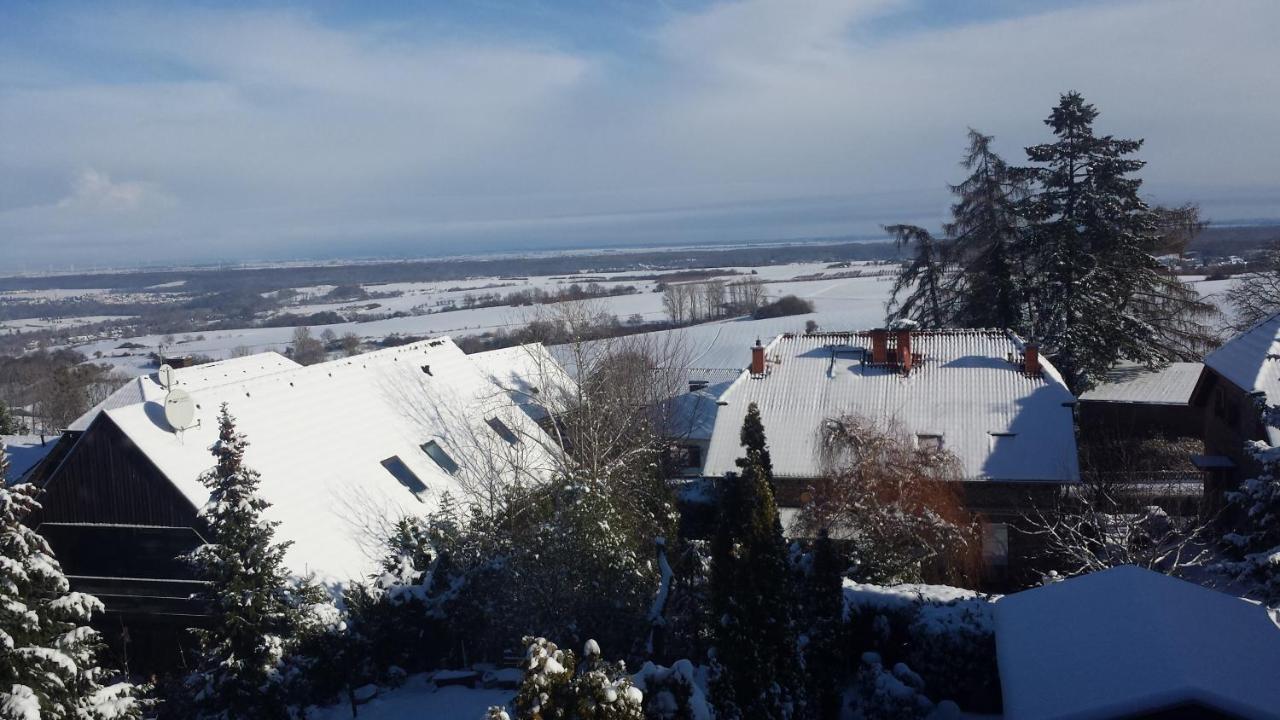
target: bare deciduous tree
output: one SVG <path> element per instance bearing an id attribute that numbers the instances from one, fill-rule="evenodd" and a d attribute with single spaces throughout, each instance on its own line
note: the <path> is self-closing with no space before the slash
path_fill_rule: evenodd
<path id="1" fill-rule="evenodd" d="M 1234 315 L 1235 329 L 1243 331 L 1280 311 L 1280 242 L 1276 242 L 1268 250 L 1261 269 L 1237 276 L 1230 289 L 1228 299 Z"/>
<path id="2" fill-rule="evenodd" d="M 981 568 L 981 542 L 979 521 L 964 507 L 959 481 L 961 474 L 958 459 L 941 447 L 918 447 L 899 425 L 889 420 L 873 421 L 856 415 L 829 419 L 820 430 L 824 473 L 809 489 L 809 500 L 797 517 L 797 527 L 813 537 L 825 529 L 832 538 L 851 543 L 859 574 L 868 581 L 890 583 L 942 580 L 952 584 L 972 584 Z"/>

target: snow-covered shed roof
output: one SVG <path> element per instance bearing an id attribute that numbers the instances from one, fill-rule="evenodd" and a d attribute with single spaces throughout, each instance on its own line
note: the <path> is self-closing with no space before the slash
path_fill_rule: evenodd
<path id="1" fill-rule="evenodd" d="M 1079 719 L 1125 717 L 1191 703 L 1248 718 L 1280 718 L 1280 682 L 1276 682 L 1276 671 L 1280 666 L 1280 630 L 1262 606 L 1190 583 L 1133 566 L 1123 566 L 1006 596 L 995 604 L 995 630 L 1005 716 L 1011 720 L 1063 718 Z"/>
<path id="2" fill-rule="evenodd" d="M 1002 330 L 946 330 L 912 332 L 912 350 L 922 358 L 907 376 L 892 367 L 863 363 L 861 351 L 870 345 L 869 333 L 782 335 L 766 346 L 768 369 L 761 377 L 744 371 L 721 398 L 703 475 L 718 476 L 735 469 L 734 460 L 740 455 L 739 432 L 749 404 L 759 405 L 777 477 L 811 478 L 821 475 L 820 430 L 826 420 L 850 414 L 897 423 L 909 434 L 940 437 L 942 447 L 957 456 L 968 479 L 1077 481 L 1079 474 L 1071 405 L 1074 400 L 1055 368 L 1042 357 L 1042 373 L 1033 377 L 1022 371 L 1023 342 Z"/>
<path id="3" fill-rule="evenodd" d="M 219 406 L 225 401 L 249 443 L 244 462 L 262 475 L 261 494 L 272 504 L 265 516 L 279 522 L 278 539 L 294 541 L 286 560 L 293 571 L 339 582 L 367 573 L 390 523 L 402 515 L 423 515 L 434 509 L 442 492 L 463 495 L 469 479 L 500 477 L 511 480 L 544 477 L 551 465 L 544 434 L 449 338 L 442 338 L 188 391 L 196 404 L 194 427 L 174 433 L 165 420 L 162 402 L 154 399 L 105 412 L 196 508 L 204 505 L 209 493 L 197 478 L 215 463 L 209 449 L 217 438 Z M 428 454 L 444 452 L 443 462 Z"/>
<path id="4" fill-rule="evenodd" d="M 189 391 L 302 367 L 297 363 L 275 352 L 265 352 L 257 354 L 175 369 L 173 373 L 173 386 Z M 166 392 L 160 383 L 157 372 L 132 379 L 74 421 L 66 430 L 84 431 L 96 416 L 103 411 L 163 398 Z"/>
<path id="5" fill-rule="evenodd" d="M 1174 362 L 1161 368 L 1151 369 L 1137 363 L 1123 363 L 1110 370 L 1101 384 L 1081 395 L 1080 400 L 1084 402 L 1109 402 L 1163 405 L 1188 405 L 1203 369 L 1203 364 L 1196 362 Z"/>
<path id="6" fill-rule="evenodd" d="M 9 470 L 5 477 L 0 477 L 0 484 L 16 482 L 51 452 L 57 442 L 57 438 L 42 438 L 37 435 L 6 435 L 0 437 L 6 447 L 9 464 Z"/>
<path id="7" fill-rule="evenodd" d="M 1269 406 L 1280 406 L 1280 312 L 1263 320 L 1248 330 L 1236 336 L 1206 357 L 1204 364 L 1235 385 L 1247 392 L 1263 393 Z M 1273 446 L 1280 446 L 1280 428 L 1268 427 L 1270 442 Z"/>

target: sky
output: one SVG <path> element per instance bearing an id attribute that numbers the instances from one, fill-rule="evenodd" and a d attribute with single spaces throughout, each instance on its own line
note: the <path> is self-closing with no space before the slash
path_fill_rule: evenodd
<path id="1" fill-rule="evenodd" d="M 423 257 L 500 251 L 883 236 L 881 225 L 907 222 L 936 226 L 945 216 L 970 126 L 995 136 L 995 148 L 1013 163 L 1025 160 L 1024 146 L 1050 139 L 1043 121 L 1062 92 L 1076 89 L 1099 108 L 1098 132 L 1144 139 L 1144 194 L 1151 203 L 1199 202 L 1209 219 L 1228 224 L 1280 218 L 1280 3 L 1273 0 L 1056 2 L 1000 0 L 740 0 L 712 2 L 617 0 L 476 0 L 467 3 L 271 2 L 127 3 L 0 0 L 0 273 L 108 265 L 358 257 Z"/>

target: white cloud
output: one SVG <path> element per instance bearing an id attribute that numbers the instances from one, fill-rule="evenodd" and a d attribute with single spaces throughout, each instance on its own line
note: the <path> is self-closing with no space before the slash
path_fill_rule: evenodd
<path id="1" fill-rule="evenodd" d="M 44 56 L 0 60 L 0 175 L 0 197 L 0 252 L 60 257 L 41 237 L 113 254 L 130 247 L 228 257 L 306 252 L 448 252 L 494 244 L 742 239 L 864 233 L 884 222 L 928 220 L 944 212 L 967 125 L 992 133 L 1009 159 L 1020 160 L 1021 146 L 1047 137 L 1041 122 L 1061 91 L 1077 88 L 1100 107 L 1103 131 L 1146 138 L 1148 190 L 1171 200 L 1202 199 L 1210 212 L 1280 214 L 1280 186 L 1272 158 L 1280 156 L 1280 87 L 1272 29 L 1280 25 L 1280 3 L 1110 2 L 967 26 L 877 34 L 885 19 L 915 7 L 907 0 L 785 2 L 748 0 L 668 16 L 646 36 L 649 47 L 588 52 L 506 38 L 464 38 L 424 27 L 336 27 L 299 12 L 154 9 L 85 15 L 65 30 L 75 43 L 135 68 L 128 77 L 102 80 Z M 68 198 L 64 179 L 86 167 L 113 173 L 84 172 Z M 1230 203 L 1242 187 L 1257 202 L 1245 208 Z"/>

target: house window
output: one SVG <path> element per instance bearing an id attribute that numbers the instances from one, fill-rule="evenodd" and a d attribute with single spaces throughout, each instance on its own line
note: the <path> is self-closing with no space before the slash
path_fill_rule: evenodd
<path id="1" fill-rule="evenodd" d="M 497 435 L 509 444 L 513 445 L 518 443 L 519 439 L 513 431 L 500 419 L 496 417 L 491 417 L 486 420 L 487 424 L 492 428 Z"/>
<path id="2" fill-rule="evenodd" d="M 685 448 L 685 467 L 694 468 L 700 468 L 702 465 L 702 458 L 701 447 L 697 445 L 687 445 Z"/>
<path id="3" fill-rule="evenodd" d="M 989 567 L 1002 568 L 1008 566 L 1009 552 L 1008 527 L 1007 523 L 985 523 L 983 527 L 983 543 L 982 547 L 983 557 Z"/>
<path id="4" fill-rule="evenodd" d="M 451 475 L 456 473 L 460 468 L 454 459 L 435 441 L 431 440 L 421 446 L 422 450 L 435 462 L 444 470 Z"/>
<path id="5" fill-rule="evenodd" d="M 428 488 L 398 456 L 393 456 L 381 461 L 382 466 L 399 482 L 413 493 L 420 501 L 424 501 L 421 494 L 426 492 Z"/>
<path id="6" fill-rule="evenodd" d="M 927 452 L 938 452 L 942 450 L 943 446 L 943 434 L 916 434 L 917 449 Z"/>

